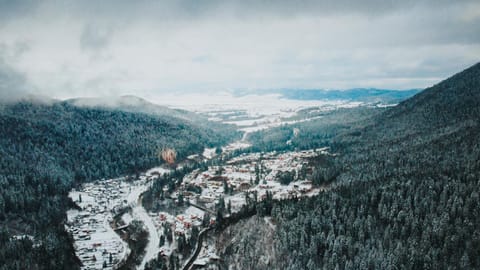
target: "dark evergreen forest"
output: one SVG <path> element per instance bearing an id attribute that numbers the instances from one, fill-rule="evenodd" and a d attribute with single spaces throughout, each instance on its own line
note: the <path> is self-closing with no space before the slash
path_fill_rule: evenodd
<path id="1" fill-rule="evenodd" d="M 386 109 L 382 108 L 372 108 L 362 107 L 340 109 L 322 112 L 315 116 L 319 119 L 294 124 L 284 125 L 277 127 L 259 131 L 249 134 L 248 139 L 253 145 L 250 150 L 253 151 L 286 151 L 312 149 L 329 146 L 331 146 L 334 138 L 339 134 L 351 132 L 357 128 L 363 126 L 375 115 L 382 113 Z M 295 129 L 299 130 L 295 135 L 294 131 Z"/>
<path id="2" fill-rule="evenodd" d="M 96 108 L 79 108 L 65 102 L 55 102 L 51 104 L 37 104 L 26 102 L 0 106 L 0 247 L 0 269 L 74 269 L 79 267 L 73 256 L 73 250 L 63 227 L 66 209 L 71 206 L 67 197 L 68 191 L 74 186 L 83 182 L 119 176 L 136 174 L 151 167 L 159 165 L 162 161 L 158 157 L 158 151 L 165 147 L 176 149 L 178 160 L 190 154 L 202 152 L 204 147 L 222 145 L 238 134 L 229 127 L 212 129 L 204 126 L 202 122 L 194 123 L 165 115 L 159 116 Z M 11 235 L 32 235 L 35 239 L 12 240 Z"/>
<path id="3" fill-rule="evenodd" d="M 271 200 L 257 204 L 248 204 L 253 211 L 245 211 L 246 218 L 254 213 L 260 216 L 271 216 L 276 226 L 273 239 L 276 258 L 268 267 L 272 269 L 480 269 L 480 263 L 480 98 L 480 63 L 444 81 L 389 109 L 368 108 L 346 109 L 326 113 L 318 120 L 258 132 L 249 136 L 254 145 L 251 151 L 304 149 L 328 146 L 332 156 L 313 172 L 319 172 L 314 181 L 317 185 L 330 184 L 330 189 L 316 197 L 275 202 Z M 1 107 L 0 114 L 0 252 L 0 269 L 78 269 L 69 240 L 62 226 L 66 209 L 71 206 L 66 196 L 71 188 L 83 182 L 129 174 L 135 174 L 160 163 L 157 152 L 164 147 L 175 148 L 179 158 L 201 151 L 206 146 L 220 146 L 236 135 L 230 128 L 215 129 L 175 118 L 95 108 L 79 108 L 67 103 L 58 102 L 50 105 L 23 103 Z M 171 181 L 160 181 L 145 198 L 149 207 L 155 207 L 154 198 L 162 196 L 163 185 L 176 185 L 184 172 L 178 171 Z M 11 235 L 32 234 L 35 239 L 12 240 Z M 264 260 L 254 254 L 242 257 L 252 260 Z M 246 235 L 244 241 L 257 238 Z M 262 265 L 250 262 L 243 265 Z M 295 136 L 294 127 L 299 130 Z"/>
<path id="4" fill-rule="evenodd" d="M 340 165 L 332 190 L 313 198 L 296 201 L 285 201 L 274 205 L 271 213 L 278 225 L 276 234 L 275 247 L 279 255 L 272 268 L 283 269 L 480 269 L 480 201 L 480 63 L 380 114 L 351 130 L 345 130 L 322 143 L 331 146 L 331 151 L 337 154 L 335 163 Z"/>

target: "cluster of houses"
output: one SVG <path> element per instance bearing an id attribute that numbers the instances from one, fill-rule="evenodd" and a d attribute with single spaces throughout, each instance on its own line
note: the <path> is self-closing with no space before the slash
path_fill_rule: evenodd
<path id="1" fill-rule="evenodd" d="M 126 242 L 121 239 L 111 226 L 113 219 L 113 215 L 127 206 L 131 199 L 134 189 L 143 183 L 136 183 L 134 185 L 123 178 L 98 181 L 91 183 L 84 184 L 80 191 L 72 190 L 69 194 L 69 196 L 79 208 L 70 210 L 67 213 L 68 220 L 66 224 L 66 228 L 73 238 L 75 251 L 82 264 L 82 269 L 116 269 L 124 263 L 130 251 Z"/>
<path id="2" fill-rule="evenodd" d="M 172 243 L 168 242 L 166 236 L 159 249 L 160 256 L 168 256 L 178 247 L 177 242 L 177 238 L 183 236 L 188 240 L 191 238 L 193 228 L 196 227 L 200 231 L 203 225 L 203 221 L 206 216 L 204 211 L 190 205 L 182 214 L 173 215 L 167 212 L 149 213 L 150 216 L 157 230 L 160 235 L 165 235 L 165 228 L 170 228 L 169 233 L 171 233 Z"/>
<path id="3" fill-rule="evenodd" d="M 164 241 L 159 250 L 160 254 L 167 256 L 177 247 L 176 238 L 184 236 L 186 240 L 190 238 L 195 227 L 200 231 L 205 224 L 213 224 L 215 220 L 214 208 L 223 199 L 231 212 L 239 211 L 246 202 L 245 192 L 256 195 L 261 200 L 266 197 L 267 191 L 272 194 L 274 199 L 284 199 L 318 194 L 319 188 L 314 187 L 309 179 L 308 159 L 317 155 L 317 151 L 306 151 L 279 153 L 275 152 L 243 154 L 227 161 L 222 166 L 211 166 L 205 171 L 195 170 L 185 176 L 180 187 L 170 196 L 179 201 L 181 195 L 189 205 L 179 215 L 177 210 L 172 212 L 147 213 L 160 235 L 164 235 L 165 228 L 169 228 L 168 232 L 172 234 L 173 242 Z M 66 226 L 75 241 L 74 245 L 76 254 L 83 264 L 82 269 L 117 269 L 124 263 L 130 252 L 128 246 L 112 228 L 113 217 L 118 214 L 123 214 L 122 210 L 130 206 L 138 204 L 141 193 L 147 189 L 149 184 L 162 174 L 168 172 L 168 169 L 155 168 L 140 176 L 140 180 L 130 181 L 124 178 L 104 180 L 86 184 L 78 191 L 72 190 L 69 195 L 79 208 L 68 211 L 68 221 Z M 288 172 L 295 175 L 295 180 L 285 186 L 278 181 L 278 175 L 283 172 Z M 199 256 L 204 260 L 211 257 L 215 259 L 215 253 L 210 252 Z M 198 188 L 199 193 L 192 190 L 192 186 Z M 212 148 L 208 154 L 214 154 Z"/>
<path id="4" fill-rule="evenodd" d="M 318 155 L 319 151 L 306 151 L 279 153 L 275 152 L 263 153 L 244 154 L 226 161 L 223 166 L 211 166 L 205 171 L 196 170 L 185 176 L 180 189 L 176 191 L 175 195 L 182 193 L 187 200 L 212 210 L 221 198 L 230 205 L 232 212 L 239 211 L 246 202 L 246 191 L 250 194 L 256 193 L 259 200 L 266 198 L 267 191 L 276 199 L 280 200 L 294 197 L 311 196 L 318 194 L 322 189 L 313 186 L 310 179 L 312 170 L 307 160 Z M 176 234 L 184 234 L 188 237 L 191 230 L 191 222 L 195 216 L 183 215 L 172 216 L 161 212 L 158 220 L 169 222 L 174 229 Z M 198 267 L 205 267 L 219 259 L 213 243 L 205 243 L 194 265 Z M 294 181 L 283 186 L 278 180 L 277 174 L 287 171 L 295 175 Z M 201 193 L 187 192 L 186 188 L 193 185 L 201 188 Z M 192 226 L 201 226 L 201 221 Z M 189 209 L 199 210 L 190 205 Z M 320 153 L 325 152 L 322 148 Z"/>
<path id="5" fill-rule="evenodd" d="M 182 214 L 174 215 L 164 212 L 152 214 L 156 227 L 160 230 L 166 225 L 170 226 L 174 235 L 183 235 L 190 236 L 192 227 L 198 227 L 202 226 L 205 212 L 190 205 Z"/>
<path id="6" fill-rule="evenodd" d="M 243 154 L 229 160 L 222 166 L 211 166 L 205 171 L 196 170 L 185 176 L 182 182 L 182 187 L 174 196 L 182 193 L 185 198 L 192 202 L 201 204 L 207 207 L 213 207 L 222 196 L 226 201 L 230 201 L 233 211 L 239 210 L 245 202 L 243 192 L 256 192 L 259 199 L 265 198 L 267 191 L 271 192 L 274 199 L 286 199 L 290 198 L 316 194 L 318 191 L 313 187 L 312 183 L 308 178 L 312 170 L 308 165 L 308 159 L 318 155 L 318 151 L 310 150 L 305 151 L 280 153 L 276 152 Z M 278 180 L 278 174 L 282 172 L 293 172 L 295 181 L 286 185 L 282 185 Z M 186 190 L 186 187 L 193 185 L 202 189 L 201 195 Z M 320 149 L 321 153 L 326 149 Z"/>

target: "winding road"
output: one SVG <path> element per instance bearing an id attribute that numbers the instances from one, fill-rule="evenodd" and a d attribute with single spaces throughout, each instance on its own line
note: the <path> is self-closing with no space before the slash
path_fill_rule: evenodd
<path id="1" fill-rule="evenodd" d="M 137 206 L 132 209 L 133 216 L 137 219 L 142 221 L 146 227 L 149 234 L 149 239 L 148 243 L 146 247 L 146 252 L 140 265 L 137 269 L 143 270 L 145 268 L 145 264 L 149 261 L 157 257 L 159 249 L 159 235 L 155 226 L 151 218 L 146 211 L 142 206 Z"/>
<path id="2" fill-rule="evenodd" d="M 145 249 L 145 256 L 144 254 L 141 264 L 136 269 L 143 270 L 145 267 L 146 263 L 155 258 L 156 258 L 159 251 L 160 236 L 151 218 L 145 209 L 141 204 L 141 199 L 142 193 L 146 191 L 149 185 L 145 185 L 136 188 L 132 190 L 128 197 L 127 201 L 132 207 L 132 216 L 136 219 L 141 221 L 145 226 L 149 234 L 149 238 L 148 243 Z"/>
<path id="3" fill-rule="evenodd" d="M 209 227 L 204 229 L 199 233 L 198 238 L 196 248 L 193 254 L 189 259 L 182 269 L 182 270 L 186 270 L 190 269 L 190 268 L 195 261 L 199 254 L 202 248 L 203 240 L 205 234 L 209 231 L 215 227 Z"/>

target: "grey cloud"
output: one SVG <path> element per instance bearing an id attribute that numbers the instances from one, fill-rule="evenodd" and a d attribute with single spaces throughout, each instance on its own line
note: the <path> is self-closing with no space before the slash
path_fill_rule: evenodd
<path id="1" fill-rule="evenodd" d="M 16 14 L 28 12 L 38 14 L 43 18 L 41 12 L 56 16 L 61 15 L 79 20 L 85 24 L 80 40 L 82 48 L 98 50 L 107 46 L 111 38 L 114 28 L 122 29 L 133 23 L 143 20 L 147 20 L 159 25 L 169 24 L 169 28 L 181 23 L 195 23 L 202 20 L 211 20 L 236 19 L 246 21 L 277 19 L 286 20 L 302 17 L 311 17 L 316 18 L 336 16 L 366 16 L 372 19 L 382 18 L 389 15 L 396 16 L 409 14 L 406 20 L 400 22 L 391 29 L 382 29 L 383 33 L 391 32 L 393 44 L 462 43 L 480 43 L 480 18 L 476 17 L 471 20 L 463 20 L 457 16 L 464 11 L 459 10 L 472 4 L 478 4 L 478 0 L 463 0 L 459 1 L 441 0 L 412 0 L 396 1 L 374 0 L 304 0 L 290 1 L 286 0 L 270 1 L 247 0 L 241 1 L 227 0 L 223 1 L 217 0 L 169 0 L 157 1 L 147 0 L 129 1 L 125 0 L 83 1 L 11 1 L 18 4 L 2 4 L 11 2 L 0 0 L 0 9 L 5 13 L 13 13 L 7 18 L 14 19 Z M 36 4 L 42 7 L 35 8 Z M 379 42 L 389 42 L 383 40 Z"/>
<path id="2" fill-rule="evenodd" d="M 11 20 L 20 18 L 32 14 L 37 8 L 40 3 L 39 1 L 22 1 L 0 0 L 0 28 L 6 23 Z"/>
<path id="3" fill-rule="evenodd" d="M 474 4 L 478 4 L 478 0 L 461 0 L 457 1 L 443 0 L 412 0 L 396 1 L 374 0 L 300 0 L 292 1 L 286 0 L 270 1 L 246 0 L 242 1 L 228 0 L 207 0 L 203 1 L 193 0 L 165 0 L 161 1 L 143 0 L 134 1 L 120 0 L 113 0 L 95 1 L 91 0 L 79 1 L 68 0 L 64 1 L 32 1 L 20 0 L 16 1 L 0 0 L 0 16 L 7 20 L 16 20 L 18 15 L 35 15 L 43 19 L 55 19 L 62 16 L 80 21 L 85 24 L 80 40 L 83 49 L 99 49 L 107 46 L 114 28 L 122 29 L 135 22 L 142 20 L 148 20 L 160 25 L 169 23 L 169 27 L 177 23 L 204 20 L 220 20 L 231 18 L 247 21 L 266 20 L 273 18 L 286 20 L 301 17 L 356 16 L 367 16 L 373 19 L 391 15 L 395 16 L 407 13 L 412 15 L 390 31 L 400 36 L 405 35 L 404 42 L 423 43 L 427 42 L 462 43 L 475 43 L 480 42 L 480 18 L 477 17 L 471 20 L 463 20 L 456 17 L 459 9 Z M 399 43 L 396 37 L 393 42 Z"/>
<path id="4" fill-rule="evenodd" d="M 208 17 L 236 16 L 245 18 L 271 16 L 279 16 L 287 18 L 292 16 L 305 15 L 322 15 L 355 14 L 378 15 L 392 13 L 419 7 L 427 7 L 431 9 L 440 9 L 452 6 L 477 2 L 473 0 L 452 1 L 448 0 L 407 0 L 401 1 L 367 0 L 362 1 L 354 0 L 280 0 L 276 1 L 270 0 L 259 1 L 251 0 L 238 1 L 234 0 L 207 0 L 203 1 L 193 0 L 165 0 L 161 1 L 143 0 L 134 1 L 122 0 L 113 0 L 95 1 L 91 0 L 79 1 L 30 1 L 20 0 L 16 1 L 0 0 L 0 15 L 9 15 L 3 17 L 13 18 L 19 14 L 26 14 L 40 10 L 39 5 L 48 10 L 55 10 L 61 13 L 97 20 L 112 19 L 118 21 L 136 19 L 144 17 L 160 20 L 164 19 L 171 20 L 194 19 Z"/>
<path id="5" fill-rule="evenodd" d="M 121 1 L 84 1 L 76 2 L 75 6 L 87 13 L 92 14 L 96 13 L 106 15 L 111 13 L 116 14 L 124 14 L 141 15 L 138 13 L 143 13 L 147 15 L 152 15 L 159 14 L 158 19 L 170 13 L 172 17 L 174 16 L 197 17 L 202 16 L 221 15 L 214 13 L 220 11 L 225 12 L 230 10 L 234 14 L 241 16 L 264 14 L 276 14 L 284 16 L 303 14 L 353 13 L 376 14 L 395 12 L 399 10 L 408 9 L 418 6 L 429 6 L 432 8 L 453 5 L 463 2 L 464 3 L 473 1 L 425 0 L 412 0 L 396 1 L 374 0 L 359 1 L 357 0 L 299 0 L 295 1 L 283 0 L 276 1 L 270 0 L 259 1 L 257 0 L 231 1 L 212 0 L 200 1 L 196 0 L 164 1 L 152 1 L 148 0 L 132 1 Z"/>
<path id="6" fill-rule="evenodd" d="M 0 43 L 0 60 L 7 61 L 15 61 L 24 54 L 29 51 L 31 47 L 29 43 L 25 41 L 18 41 L 13 44 L 9 45 L 8 45 L 4 43 Z"/>
<path id="7" fill-rule="evenodd" d="M 109 44 L 113 31 L 112 27 L 106 27 L 98 25 L 87 24 L 84 28 L 81 34 L 80 39 L 80 44 L 82 49 L 89 50 L 99 50 L 105 48 Z"/>
<path id="8" fill-rule="evenodd" d="M 28 52 L 31 48 L 30 44 L 28 42 L 24 41 L 18 41 L 14 44 L 13 53 L 13 57 L 16 58 L 21 57 L 24 53 Z"/>
<path id="9" fill-rule="evenodd" d="M 15 101 L 28 95 L 29 93 L 27 85 L 27 81 L 24 75 L 14 69 L 6 63 L 0 57 L 0 101 L 2 103 Z"/>
<path id="10" fill-rule="evenodd" d="M 192 62 L 201 63 L 205 63 L 212 60 L 212 57 L 208 55 L 202 55 L 192 58 Z"/>
<path id="11" fill-rule="evenodd" d="M 409 15 L 406 20 L 392 29 L 391 35 L 397 35 L 404 39 L 403 43 L 408 43 L 416 45 L 429 44 L 435 43 L 436 44 L 476 44 L 480 43 L 480 16 L 467 19 L 461 17 L 468 7 L 466 5 L 464 10 L 455 10 L 462 5 L 450 9 L 444 8 L 432 9 L 425 7 Z M 478 4 L 476 8 L 480 7 Z"/>
<path id="12" fill-rule="evenodd" d="M 404 88 L 420 87 L 438 78 L 443 78 L 476 62 L 480 51 L 480 14 L 474 10 L 480 7 L 479 1 L 417 0 L 394 1 L 386 0 L 307 0 L 287 1 L 247 0 L 241 1 L 223 0 L 169 0 L 35 1 L 0 1 L 0 52 L 2 42 L 10 44 L 10 49 L 0 59 L 2 94 L 8 89 L 28 89 L 26 78 L 45 93 L 61 98 L 78 95 L 116 94 L 142 88 L 145 94 L 150 89 L 168 90 L 189 89 L 221 89 L 237 87 L 376 87 L 397 87 L 399 81 Z M 468 8 L 476 12 L 468 15 Z"/>
<path id="13" fill-rule="evenodd" d="M 29 82 L 25 73 L 13 67 L 11 63 L 16 61 L 26 52 L 30 49 L 30 45 L 26 42 L 16 42 L 10 45 L 4 43 L 0 43 L 0 103 L 5 103 L 17 101 L 17 100 L 27 98 L 32 99 L 33 95 L 37 96 L 34 92 L 34 87 Z"/>

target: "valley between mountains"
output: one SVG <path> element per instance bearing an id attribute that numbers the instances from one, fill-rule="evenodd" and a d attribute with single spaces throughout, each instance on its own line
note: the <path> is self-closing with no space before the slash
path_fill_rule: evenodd
<path id="1" fill-rule="evenodd" d="M 371 89 L 358 96 L 335 92 L 335 99 L 326 99 L 323 92 L 315 94 L 298 91 L 296 97 L 271 92 L 256 96 L 249 93 L 239 93 L 239 103 L 180 106 L 160 106 L 134 96 L 100 99 L 40 100 L 34 98 L 0 105 L 0 246 L 1 269 L 477 269 L 480 265 L 480 145 L 480 63 L 429 88 L 393 99 Z M 269 99 L 280 102 L 260 107 L 254 102 L 240 103 L 248 99 Z"/>

